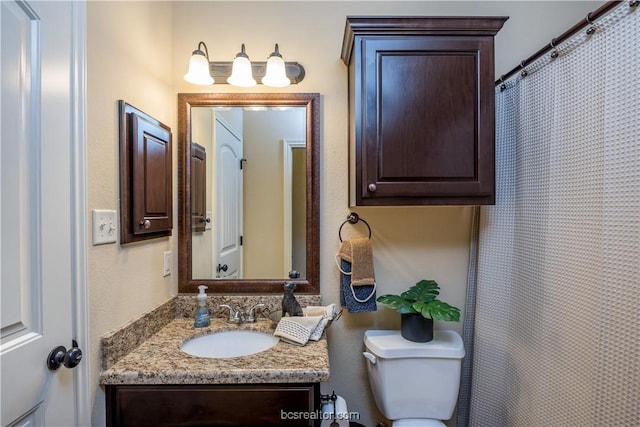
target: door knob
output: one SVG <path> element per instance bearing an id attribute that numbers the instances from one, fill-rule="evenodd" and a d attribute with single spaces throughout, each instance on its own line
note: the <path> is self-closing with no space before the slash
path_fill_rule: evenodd
<path id="1" fill-rule="evenodd" d="M 228 265 L 226 264 L 222 265 L 218 264 L 217 268 L 217 272 L 221 272 L 219 271 L 226 272 L 228 269 Z"/>
<path id="2" fill-rule="evenodd" d="M 377 188 L 376 184 L 372 183 L 368 185 L 368 189 L 370 192 L 374 192 L 378 189 Z"/>
<path id="3" fill-rule="evenodd" d="M 82 361 L 82 351 L 78 347 L 77 341 L 73 340 L 72 343 L 72 347 L 68 350 L 63 346 L 55 347 L 49 354 L 47 361 L 47 366 L 51 371 L 56 370 L 63 364 L 67 368 L 74 368 Z"/>
<path id="4" fill-rule="evenodd" d="M 151 226 L 151 222 L 147 219 L 148 220 L 140 221 L 139 223 L 140 227 L 142 227 L 146 229 L 149 229 Z"/>

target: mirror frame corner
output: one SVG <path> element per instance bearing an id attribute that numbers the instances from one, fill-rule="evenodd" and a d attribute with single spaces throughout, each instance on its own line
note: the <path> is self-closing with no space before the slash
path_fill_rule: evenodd
<path id="1" fill-rule="evenodd" d="M 209 294 L 259 294 L 281 293 L 283 283 L 290 279 L 247 279 L 225 280 L 221 279 L 201 280 L 192 278 L 191 195 L 191 146 L 191 108 L 210 106 L 289 106 L 306 108 L 307 199 L 306 204 L 307 229 L 306 240 L 306 279 L 292 279 L 297 285 L 296 294 L 319 294 L 319 226 L 320 116 L 320 93 L 178 93 L 178 265 L 179 293 L 198 293 L 198 285 L 207 285 Z"/>

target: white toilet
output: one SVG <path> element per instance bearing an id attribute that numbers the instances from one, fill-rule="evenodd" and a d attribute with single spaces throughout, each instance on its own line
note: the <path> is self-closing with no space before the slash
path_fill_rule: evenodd
<path id="1" fill-rule="evenodd" d="M 442 421 L 450 419 L 456 406 L 459 388 L 461 368 L 461 361 L 465 354 L 462 338 L 455 332 L 448 330 L 436 330 L 432 341 L 425 343 L 412 342 L 403 338 L 398 330 L 367 330 L 364 336 L 366 350 L 363 354 L 367 361 L 367 369 L 371 388 L 378 408 L 384 416 L 393 422 L 393 427 L 446 426 Z"/>

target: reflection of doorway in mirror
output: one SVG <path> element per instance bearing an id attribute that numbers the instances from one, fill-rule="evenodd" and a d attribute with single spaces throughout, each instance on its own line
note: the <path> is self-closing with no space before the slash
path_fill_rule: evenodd
<path id="1" fill-rule="evenodd" d="M 300 273 L 299 277 L 306 277 L 306 145 L 304 139 L 286 139 L 282 141 L 283 151 L 283 182 L 284 220 L 283 224 L 284 236 L 284 277 L 288 277 L 290 272 L 294 270 Z"/>
<path id="2" fill-rule="evenodd" d="M 244 181 L 244 212 L 243 233 L 244 237 L 243 256 L 243 278 L 278 279 L 286 279 L 289 273 L 285 269 L 285 259 L 291 259 L 285 255 L 285 234 L 284 225 L 285 207 L 283 186 L 284 174 L 282 140 L 305 140 L 306 134 L 305 108 L 270 109 L 263 111 L 243 111 L 243 126 L 244 156 L 247 160 L 243 177 Z"/>
<path id="3" fill-rule="evenodd" d="M 300 279 L 305 279 L 307 274 L 306 245 L 306 187 L 307 183 L 306 146 L 306 109 L 302 107 L 286 108 L 278 107 L 262 109 L 228 106 L 209 106 L 191 108 L 191 142 L 203 145 L 207 153 L 206 177 L 207 181 L 206 212 L 211 212 L 211 230 L 192 230 L 192 279 L 228 278 L 217 272 L 218 264 L 224 268 L 225 262 L 219 262 L 214 241 L 219 234 L 215 228 L 226 221 L 216 211 L 214 204 L 220 194 L 216 161 L 216 151 L 214 147 L 215 117 L 219 117 L 225 128 L 243 142 L 241 154 L 230 157 L 244 159 L 241 180 L 242 184 L 241 215 L 235 218 L 242 238 L 241 257 L 238 279 L 286 279 L 292 267 L 300 273 Z M 284 196 L 285 169 L 294 177 L 286 180 L 296 182 L 298 186 L 286 191 L 293 192 L 298 187 L 300 196 Z M 283 140 L 297 142 L 286 151 L 293 160 L 285 161 Z M 285 209 L 285 199 L 298 201 L 301 205 L 290 206 Z M 227 264 L 227 274 L 233 269 Z"/>
<path id="4" fill-rule="evenodd" d="M 214 222 L 214 256 L 213 263 L 216 278 L 237 279 L 242 278 L 242 246 L 241 242 L 243 209 L 243 179 L 241 165 L 243 150 L 242 137 L 221 117 L 223 112 L 216 112 L 214 130 L 214 161 L 215 185 L 213 198 Z"/>

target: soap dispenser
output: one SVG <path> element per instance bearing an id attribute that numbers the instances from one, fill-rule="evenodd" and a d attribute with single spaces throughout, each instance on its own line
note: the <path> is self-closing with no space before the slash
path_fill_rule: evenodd
<path id="1" fill-rule="evenodd" d="M 199 292 L 200 293 L 197 295 L 198 307 L 195 314 L 194 328 L 198 328 L 206 327 L 210 326 L 210 315 L 209 311 L 207 307 L 207 296 L 205 292 L 208 287 L 204 285 L 198 286 Z"/>

